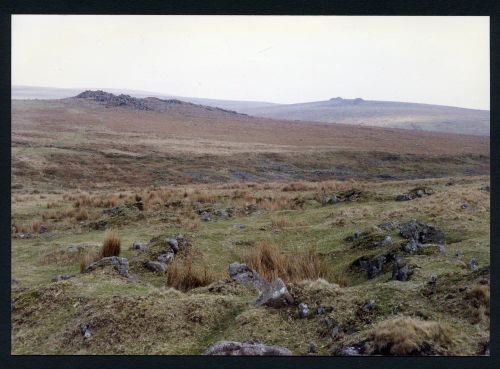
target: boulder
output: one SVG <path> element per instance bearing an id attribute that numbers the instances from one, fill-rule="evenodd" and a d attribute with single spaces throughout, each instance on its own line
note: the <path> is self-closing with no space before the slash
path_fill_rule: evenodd
<path id="1" fill-rule="evenodd" d="M 263 278 L 254 270 L 250 268 L 245 264 L 236 262 L 234 262 L 229 265 L 229 275 L 231 279 L 246 286 L 246 287 L 255 289 L 259 292 L 265 290 L 269 283 Z"/>
<path id="2" fill-rule="evenodd" d="M 229 341 L 219 341 L 212 345 L 205 351 L 204 355 L 213 355 L 236 356 L 291 356 L 292 352 L 284 347 L 276 346 L 268 346 L 254 340 L 248 340 L 243 342 Z"/>
<path id="3" fill-rule="evenodd" d="M 385 236 L 381 244 L 383 246 L 391 246 L 393 243 L 393 241 L 391 237 L 387 235 L 388 236 Z"/>
<path id="4" fill-rule="evenodd" d="M 460 257 L 464 256 L 464 255 L 463 251 L 459 250 L 457 250 L 455 254 L 456 257 Z"/>
<path id="5" fill-rule="evenodd" d="M 419 245 L 415 239 L 411 238 L 408 242 L 404 247 L 404 251 L 410 254 L 412 254 L 418 251 L 418 249 L 422 246 L 420 245 Z"/>
<path id="6" fill-rule="evenodd" d="M 80 332 L 85 339 L 87 339 L 91 338 L 93 334 L 90 328 L 90 325 L 88 324 L 80 324 Z"/>
<path id="7" fill-rule="evenodd" d="M 404 259 L 400 257 L 396 257 L 396 258 L 393 263 L 393 268 L 392 279 L 398 280 L 401 281 L 407 281 L 413 273 L 413 269 L 412 271 Z"/>
<path id="8" fill-rule="evenodd" d="M 102 267 L 111 266 L 120 274 L 124 276 L 128 276 L 129 264 L 127 259 L 125 258 L 114 256 L 109 257 L 105 257 L 89 265 L 84 271 L 84 273 L 90 272 Z"/>
<path id="9" fill-rule="evenodd" d="M 145 267 L 151 271 L 157 273 L 165 273 L 167 269 L 165 264 L 160 262 L 154 261 L 146 261 L 144 264 Z"/>
<path id="10" fill-rule="evenodd" d="M 56 275 L 52 280 L 53 282 L 57 282 L 70 279 L 71 278 L 75 276 L 71 275 Z"/>
<path id="11" fill-rule="evenodd" d="M 352 346 L 347 346 L 341 348 L 334 353 L 334 355 L 339 356 L 360 356 L 361 354 L 360 349 L 356 347 Z"/>
<path id="12" fill-rule="evenodd" d="M 400 225 L 400 222 L 396 220 L 390 220 L 377 225 L 378 229 L 379 228 L 386 231 L 391 231 L 395 229 L 399 229 Z"/>
<path id="13" fill-rule="evenodd" d="M 370 258 L 366 257 L 362 257 L 356 260 L 354 264 L 363 269 L 367 271 L 367 275 L 368 279 L 372 279 L 379 275 L 383 271 L 385 264 L 392 258 L 389 254 L 387 255 L 380 255 L 376 257 Z"/>
<path id="14" fill-rule="evenodd" d="M 42 224 L 41 224 L 39 228 L 39 232 L 40 234 L 47 233 L 48 231 L 48 227 L 46 225 Z"/>
<path id="15" fill-rule="evenodd" d="M 477 260 L 474 258 L 470 260 L 469 265 L 469 266 L 471 270 L 475 271 L 479 269 L 479 266 Z"/>
<path id="16" fill-rule="evenodd" d="M 290 305 L 294 302 L 293 298 L 288 291 L 286 286 L 284 282 L 279 278 L 275 278 L 261 293 L 257 299 L 256 302 L 257 305 L 263 305 L 271 307 L 276 308 L 284 307 Z"/>
<path id="17" fill-rule="evenodd" d="M 305 303 L 300 303 L 298 306 L 298 313 L 300 318 L 305 318 L 310 315 L 310 311 L 308 307 Z"/>
<path id="18" fill-rule="evenodd" d="M 131 249 L 136 250 L 144 251 L 148 249 L 149 245 L 149 243 L 141 243 L 137 241 L 134 241 L 131 247 Z"/>
<path id="19" fill-rule="evenodd" d="M 401 226 L 400 233 L 401 236 L 407 239 L 413 239 L 419 243 L 425 244 L 428 243 L 433 243 L 440 244 L 444 243 L 444 236 L 443 232 L 434 226 L 429 224 L 424 224 L 412 219 L 407 223 Z"/>
<path id="20" fill-rule="evenodd" d="M 178 239 L 172 238 L 168 239 L 166 239 L 165 242 L 166 246 L 170 248 L 174 253 L 177 253 L 179 250 L 179 244 L 177 240 Z"/>
<path id="21" fill-rule="evenodd" d="M 162 254 L 159 256 L 158 256 L 157 260 L 161 263 L 167 264 L 173 261 L 175 254 L 172 252 L 167 252 L 169 253 Z"/>

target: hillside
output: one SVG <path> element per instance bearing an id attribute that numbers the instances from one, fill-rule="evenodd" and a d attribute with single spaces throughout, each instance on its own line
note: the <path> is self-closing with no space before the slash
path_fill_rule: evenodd
<path id="1" fill-rule="evenodd" d="M 195 104 L 235 111 L 253 116 L 283 120 L 293 120 L 313 122 L 336 123 L 420 130 L 451 133 L 466 134 L 489 136 L 490 128 L 490 111 L 435 105 L 399 102 L 377 101 L 372 101 L 360 99 L 343 99 L 339 97 L 325 101 L 291 104 L 278 104 L 265 102 L 211 99 L 186 97 L 132 90 L 106 89 L 111 93 L 118 94 L 127 94 L 134 97 L 141 98 L 155 97 L 161 99 L 174 99 Z M 82 91 L 77 89 L 68 89 L 22 86 L 12 86 L 12 99 L 57 99 L 75 96 Z"/>
<path id="2" fill-rule="evenodd" d="M 280 119 L 363 125 L 421 130 L 489 136 L 490 115 L 489 111 L 435 105 L 384 101 L 372 101 L 360 99 L 343 99 L 339 97 L 324 101 L 295 104 L 288 104 L 251 108 L 242 108 L 238 111 L 255 116 Z"/>

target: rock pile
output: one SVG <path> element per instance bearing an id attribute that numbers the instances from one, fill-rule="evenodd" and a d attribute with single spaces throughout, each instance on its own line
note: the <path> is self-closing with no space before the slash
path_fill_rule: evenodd
<path id="1" fill-rule="evenodd" d="M 429 188 L 423 187 L 425 188 L 416 188 L 406 193 L 401 194 L 396 197 L 396 201 L 409 201 L 414 199 L 423 197 L 427 195 L 431 195 L 435 192 L 430 188 Z"/>
<path id="2" fill-rule="evenodd" d="M 236 356 L 291 356 L 292 352 L 286 348 L 278 346 L 267 346 L 255 340 L 247 340 L 242 342 L 228 341 L 219 341 L 212 345 L 205 351 L 204 355 L 213 355 Z"/>

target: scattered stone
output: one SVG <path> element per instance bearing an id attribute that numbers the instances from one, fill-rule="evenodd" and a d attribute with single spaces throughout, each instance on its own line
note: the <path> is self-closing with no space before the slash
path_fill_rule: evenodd
<path id="1" fill-rule="evenodd" d="M 400 257 L 396 257 L 393 264 L 393 268 L 392 279 L 395 279 L 401 281 L 407 281 L 413 273 L 413 269 L 412 271 L 404 259 Z"/>
<path id="2" fill-rule="evenodd" d="M 456 251 L 455 256 L 459 258 L 464 256 L 464 255 L 463 251 L 459 250 L 457 250 L 457 253 Z"/>
<path id="3" fill-rule="evenodd" d="M 131 247 L 131 249 L 136 250 L 144 251 L 148 249 L 149 245 L 149 243 L 141 243 L 137 241 L 134 241 Z"/>
<path id="4" fill-rule="evenodd" d="M 391 246 L 393 243 L 393 241 L 391 237 L 387 235 L 388 236 L 385 236 L 383 241 L 382 242 L 382 246 Z"/>
<path id="5" fill-rule="evenodd" d="M 461 209 L 467 209 L 471 206 L 467 203 L 465 203 L 461 205 Z"/>
<path id="6" fill-rule="evenodd" d="M 326 313 L 326 311 L 325 307 L 321 306 L 318 306 L 316 310 L 316 314 L 318 315 L 322 315 Z"/>
<path id="7" fill-rule="evenodd" d="M 233 227 L 235 229 L 245 229 L 246 227 L 246 225 L 244 224 L 234 224 Z"/>
<path id="8" fill-rule="evenodd" d="M 437 275 L 433 274 L 429 277 L 429 279 L 428 283 L 432 285 L 435 285 L 437 281 Z"/>
<path id="9" fill-rule="evenodd" d="M 89 265 L 84 271 L 84 274 L 106 266 L 113 266 L 115 270 L 117 270 L 120 274 L 124 276 L 128 276 L 129 264 L 127 259 L 125 258 L 114 256 L 109 257 L 105 257 Z"/>
<path id="10" fill-rule="evenodd" d="M 275 278 L 261 293 L 257 299 L 256 302 L 257 305 L 265 305 L 270 307 L 277 308 L 288 306 L 294 302 L 293 298 L 288 291 L 284 282 L 279 278 Z"/>
<path id="11" fill-rule="evenodd" d="M 430 188 L 416 188 L 406 193 L 401 194 L 396 197 L 396 201 L 408 201 L 412 200 L 416 198 L 420 198 L 426 195 L 431 195 L 435 192 Z"/>
<path id="12" fill-rule="evenodd" d="M 333 196 L 325 196 L 324 199 L 324 204 L 335 204 L 339 202 L 339 200 L 336 195 L 331 195 Z"/>
<path id="13" fill-rule="evenodd" d="M 175 253 L 177 253 L 179 250 L 179 244 L 177 240 L 178 239 L 172 238 L 170 239 L 166 239 L 165 242 L 166 246 L 171 248 L 170 249 Z"/>
<path id="14" fill-rule="evenodd" d="M 124 207 L 122 206 L 118 206 L 111 208 L 103 209 L 102 214 L 107 216 L 114 217 L 124 214 Z"/>
<path id="15" fill-rule="evenodd" d="M 305 318 L 310 315 L 310 311 L 308 307 L 305 303 L 301 303 L 298 305 L 298 309 L 299 317 L 301 318 Z"/>
<path id="16" fill-rule="evenodd" d="M 211 220 L 211 218 L 210 213 L 206 212 L 203 212 L 200 216 L 202 221 L 206 221 L 206 222 Z"/>
<path id="17" fill-rule="evenodd" d="M 335 326 L 332 330 L 330 334 L 331 338 L 335 340 L 338 336 L 339 332 L 339 326 Z"/>
<path id="18" fill-rule="evenodd" d="M 89 325 L 87 324 L 81 324 L 80 327 L 80 331 L 82 335 L 85 339 L 87 339 L 91 338 L 93 334 L 91 330 Z"/>
<path id="19" fill-rule="evenodd" d="M 356 230 L 353 236 L 353 240 L 355 241 L 359 239 L 360 239 L 361 236 L 363 232 L 361 230 L 357 230 L 357 232 Z"/>
<path id="20" fill-rule="evenodd" d="M 399 229 L 400 227 L 400 222 L 396 220 L 391 220 L 382 223 L 376 226 L 379 228 L 386 231 L 391 231 L 395 229 Z"/>
<path id="21" fill-rule="evenodd" d="M 173 261 L 175 254 L 171 252 L 168 252 L 168 253 L 158 256 L 157 260 L 161 263 L 167 264 Z"/>
<path id="22" fill-rule="evenodd" d="M 144 264 L 145 267 L 151 271 L 157 273 L 165 273 L 167 269 L 165 264 L 160 262 L 154 261 L 146 261 Z"/>
<path id="23" fill-rule="evenodd" d="M 143 211 L 144 209 L 144 203 L 141 201 L 139 201 L 133 204 L 139 211 Z"/>
<path id="24" fill-rule="evenodd" d="M 376 304 L 375 300 L 371 299 L 372 300 L 368 300 L 362 307 L 362 311 L 364 311 L 366 313 L 373 311 L 376 305 Z"/>
<path id="25" fill-rule="evenodd" d="M 438 247 L 439 247 L 439 251 L 441 255 L 446 256 L 447 254 L 447 250 L 444 244 L 439 244 Z"/>
<path id="26" fill-rule="evenodd" d="M 292 352 L 286 348 L 278 346 L 268 346 L 254 340 L 248 340 L 243 342 L 227 341 L 219 341 L 212 345 L 205 351 L 204 355 L 214 355 L 237 356 L 291 356 Z"/>
<path id="27" fill-rule="evenodd" d="M 474 258 L 470 260 L 469 265 L 469 266 L 471 270 L 475 271 L 479 269 L 479 266 L 477 260 Z"/>
<path id="28" fill-rule="evenodd" d="M 490 193 L 490 187 L 488 184 L 487 186 L 481 187 L 480 190 L 486 192 Z"/>
<path id="29" fill-rule="evenodd" d="M 242 284 L 249 288 L 253 288 L 258 291 L 262 291 L 270 284 L 266 280 L 259 275 L 256 271 L 250 268 L 246 264 L 234 262 L 229 265 L 229 277 L 237 282 Z"/>
<path id="30" fill-rule="evenodd" d="M 72 253 L 78 253 L 82 252 L 85 248 L 85 246 L 81 245 L 69 245 L 67 248 L 67 252 Z"/>
<path id="31" fill-rule="evenodd" d="M 308 353 L 316 353 L 317 351 L 316 345 L 312 342 L 310 343 L 309 344 L 308 349 Z"/>
<path id="32" fill-rule="evenodd" d="M 56 275 L 52 280 L 53 282 L 57 282 L 70 279 L 71 278 L 75 276 L 73 275 Z"/>
<path id="33" fill-rule="evenodd" d="M 386 255 L 380 255 L 371 259 L 367 257 L 362 257 L 356 260 L 354 264 L 363 269 L 367 271 L 367 276 L 369 280 L 374 278 L 383 272 L 385 264 L 393 258 L 393 254 L 388 254 Z"/>
<path id="34" fill-rule="evenodd" d="M 39 228 L 39 232 L 40 234 L 47 233 L 49 230 L 47 226 L 43 224 L 41 224 Z"/>
<path id="35" fill-rule="evenodd" d="M 361 354 L 359 349 L 353 346 L 346 346 L 348 347 L 344 347 L 335 352 L 335 355 L 338 356 L 360 356 Z"/>
<path id="36" fill-rule="evenodd" d="M 444 243 L 444 236 L 443 232 L 434 226 L 429 224 L 424 224 L 412 219 L 407 223 L 402 226 L 400 230 L 400 235 L 407 239 L 413 239 L 419 243 L 425 244 L 428 243 L 433 243 L 440 244 Z"/>
<path id="37" fill-rule="evenodd" d="M 408 242 L 404 247 L 404 251 L 411 254 L 415 253 L 421 246 L 422 245 L 419 245 L 415 239 L 411 238 Z"/>
<path id="38" fill-rule="evenodd" d="M 30 233 L 18 233 L 16 237 L 19 239 L 34 239 L 35 237 L 35 235 Z"/>

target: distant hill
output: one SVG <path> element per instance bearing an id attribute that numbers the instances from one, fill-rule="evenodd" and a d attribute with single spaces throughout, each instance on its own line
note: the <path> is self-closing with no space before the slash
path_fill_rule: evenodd
<path id="1" fill-rule="evenodd" d="M 293 104 L 277 104 L 265 102 L 211 99 L 187 97 L 143 91 L 112 89 L 105 90 L 115 94 L 127 94 L 133 97 L 144 98 L 174 99 L 208 107 L 215 107 L 225 110 L 234 111 L 254 116 L 274 119 L 310 122 L 337 123 L 430 131 L 488 136 L 490 131 L 490 112 L 486 110 L 478 110 L 436 105 L 400 102 L 374 101 L 359 99 L 344 99 L 339 97 L 324 101 Z M 83 89 L 67 89 L 44 87 L 12 86 L 12 99 L 57 99 L 71 97 L 81 93 Z"/>
<path id="2" fill-rule="evenodd" d="M 296 104 L 284 104 L 264 107 L 242 108 L 238 111 L 255 116 L 279 119 L 322 122 L 329 123 L 338 123 L 421 130 L 489 136 L 490 126 L 490 112 L 485 110 L 478 110 L 436 105 L 399 102 L 379 101 L 369 101 L 361 99 L 343 99 L 338 97 L 331 100 Z"/>

